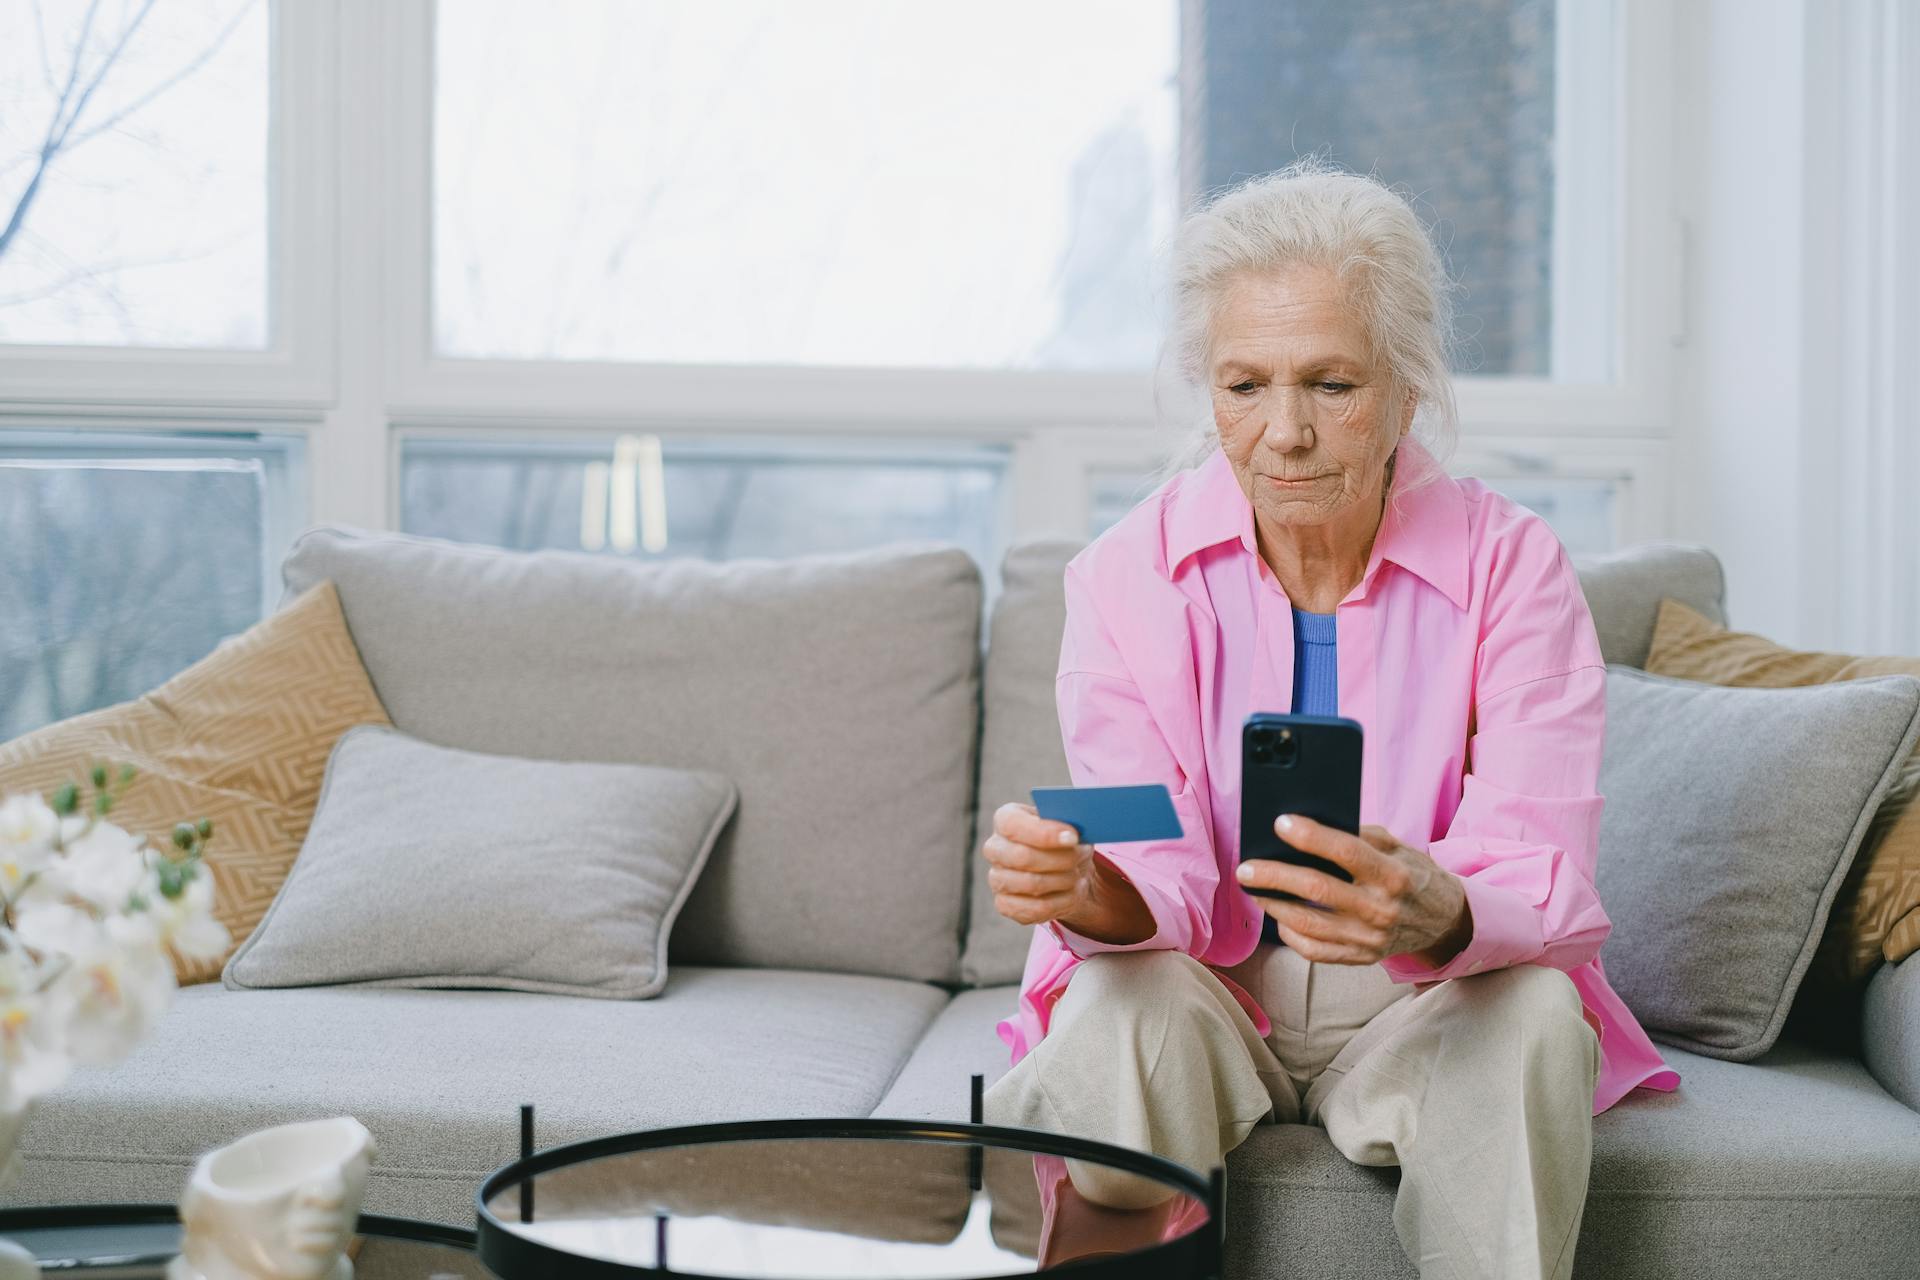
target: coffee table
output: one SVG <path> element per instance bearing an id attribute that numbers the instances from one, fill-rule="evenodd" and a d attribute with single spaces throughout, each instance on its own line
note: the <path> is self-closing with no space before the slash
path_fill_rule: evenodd
<path id="1" fill-rule="evenodd" d="M 87 1280 L 163 1280 L 166 1265 L 179 1251 L 181 1227 L 173 1205 L 106 1205 L 19 1208 L 0 1210 L 0 1235 L 34 1252 L 47 1277 L 83 1277 Z M 474 1252 L 474 1233 L 463 1229 L 378 1215 L 361 1215 L 352 1245 L 357 1280 L 491 1280 Z"/>
<path id="2" fill-rule="evenodd" d="M 1212 1280 L 1220 1271 L 1224 1174 L 1217 1168 L 1208 1177 L 1148 1154 L 1071 1137 L 1004 1127 L 867 1118 L 751 1121 L 661 1129 L 577 1143 L 531 1154 L 489 1176 L 476 1197 L 479 1258 L 502 1280 L 562 1276 L 590 1280 L 662 1275 L 762 1280 L 1003 1277 L 1068 1266 L 1074 1276 Z M 1068 1160 L 1122 1179 L 1145 1207 L 1118 1210 L 1086 1200 L 1066 1174 Z"/>

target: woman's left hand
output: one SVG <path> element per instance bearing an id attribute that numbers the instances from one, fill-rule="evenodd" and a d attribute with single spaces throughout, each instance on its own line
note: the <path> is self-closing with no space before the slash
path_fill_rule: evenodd
<path id="1" fill-rule="evenodd" d="M 1352 884 L 1320 871 L 1273 860 L 1255 859 L 1240 863 L 1237 874 L 1242 887 L 1284 890 L 1319 906 L 1256 895 L 1260 907 L 1276 921 L 1277 932 L 1285 943 L 1312 961 L 1359 965 L 1374 964 L 1388 956 L 1410 952 L 1436 966 L 1455 956 L 1471 938 L 1471 919 L 1462 878 L 1437 864 L 1425 851 L 1407 846 L 1381 826 L 1366 825 L 1355 836 L 1298 815 L 1281 815 L 1275 829 L 1290 846 L 1334 862 L 1354 875 Z"/>

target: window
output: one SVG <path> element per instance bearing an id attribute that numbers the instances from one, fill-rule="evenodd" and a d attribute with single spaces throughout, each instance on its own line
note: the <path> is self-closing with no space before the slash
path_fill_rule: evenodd
<path id="1" fill-rule="evenodd" d="M 1210 0 L 1198 6 L 1183 69 L 1195 106 L 1183 121 L 1182 162 L 1191 191 L 1208 190 L 1315 153 L 1409 190 L 1435 229 L 1458 282 L 1461 372 L 1599 380 L 1612 374 L 1609 262 L 1615 231 L 1609 212 L 1614 6 L 1607 0 L 1454 0 L 1408 6 L 1403 0 L 1347 0 L 1339 5 L 1299 0 Z"/>
<path id="2" fill-rule="evenodd" d="M 8 5 L 0 46 L 0 273 L 0 343 L 258 350 L 270 342 L 268 266 L 269 8 L 266 0 L 172 0 L 165 4 L 88 3 L 84 0 L 39 0 Z"/>
<path id="3" fill-rule="evenodd" d="M 1180 209 L 1214 189 L 1315 152 L 1409 189 L 1436 230 L 1459 280 L 1461 372 L 1595 381 L 1613 376 L 1613 0 L 1445 0 L 1433 4 L 1142 0 L 928 6 L 849 0 L 794 6 L 767 0 L 575 3 L 558 12 L 470 0 L 438 6 L 434 95 L 433 332 L 441 356 L 672 363 L 1142 371 L 1153 365 L 1159 328 L 1152 265 Z"/>
<path id="4" fill-rule="evenodd" d="M 889 442 L 702 438 L 623 434 L 591 440 L 497 439 L 408 436 L 402 446 L 401 521 L 407 532 L 523 549 L 560 548 L 653 559 L 688 555 L 712 560 L 850 550 L 894 541 L 935 540 L 967 547 L 985 572 L 996 573 L 1006 540 L 1004 449 L 926 444 L 904 448 Z"/>
<path id="5" fill-rule="evenodd" d="M 299 496 L 302 450 L 297 440 L 266 435 L 88 433 L 75 431 L 0 431 L 0 697 L 0 741 L 61 718 L 140 695 L 211 651 L 218 641 L 257 622 L 279 597 L 279 560 L 306 514 Z"/>
<path id="6" fill-rule="evenodd" d="M 1667 535 L 1681 239 L 1672 220 L 1676 21 L 1661 0 L 1205 0 L 987 0 L 947 7 L 878 0 L 578 0 L 543 8 L 507 0 L 0 0 L 0 733 L 149 689 L 278 601 L 277 566 L 293 531 L 307 519 L 631 557 L 786 555 L 926 537 L 973 553 L 992 597 L 1004 545 L 1031 534 L 1102 530 L 1139 500 L 1181 408 L 1154 375 L 1165 295 L 1154 268 L 1180 213 L 1211 188 L 1317 151 L 1406 187 L 1431 220 L 1460 280 L 1462 455 L 1455 463 L 1543 511 L 1575 550 Z"/>
<path id="7" fill-rule="evenodd" d="M 437 351 L 448 356 L 730 364 L 1121 369 L 1149 367 L 1157 333 L 1147 269 L 1173 214 L 1177 0 L 986 0 L 959 7 L 858 0 L 678 0 L 644 5 L 578 0 L 560 7 L 466 0 L 438 6 L 434 99 L 433 326 Z"/>
<path id="8" fill-rule="evenodd" d="M 1149 495 L 1153 488 L 1150 477 L 1139 473 L 1096 467 L 1089 472 L 1088 538 L 1092 539 L 1109 528 Z"/>

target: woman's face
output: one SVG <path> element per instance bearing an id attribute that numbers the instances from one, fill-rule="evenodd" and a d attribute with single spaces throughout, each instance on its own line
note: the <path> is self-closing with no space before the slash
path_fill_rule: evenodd
<path id="1" fill-rule="evenodd" d="M 1386 371 L 1373 352 L 1364 323 L 1331 268 L 1304 265 L 1269 274 L 1243 274 L 1230 281 L 1211 330 L 1209 372 L 1213 410 L 1222 447 L 1261 521 L 1276 526 L 1320 525 L 1360 510 L 1378 514 L 1386 461 L 1412 422 L 1414 403 L 1409 395 L 1395 405 Z"/>

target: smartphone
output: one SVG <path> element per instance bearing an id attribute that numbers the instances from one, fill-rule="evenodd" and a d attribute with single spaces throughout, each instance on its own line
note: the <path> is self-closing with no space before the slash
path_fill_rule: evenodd
<path id="1" fill-rule="evenodd" d="M 1299 814 L 1348 833 L 1358 833 L 1362 774 L 1362 725 L 1348 718 L 1255 712 L 1243 724 L 1240 859 L 1274 860 L 1310 867 L 1350 883 L 1353 877 L 1346 869 L 1323 858 L 1294 848 L 1279 837 L 1273 823 L 1283 813 Z M 1305 901 L 1293 893 L 1250 887 L 1246 892 L 1292 901 Z"/>

